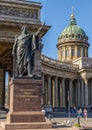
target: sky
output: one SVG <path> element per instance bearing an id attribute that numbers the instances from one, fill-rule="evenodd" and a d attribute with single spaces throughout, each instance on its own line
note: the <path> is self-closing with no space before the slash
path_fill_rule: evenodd
<path id="1" fill-rule="evenodd" d="M 57 59 L 58 57 L 58 50 L 56 46 L 58 41 L 58 38 L 60 34 L 64 29 L 65 27 L 69 25 L 70 21 L 70 17 L 72 13 L 72 7 L 74 7 L 74 12 L 77 24 L 78 25 L 87 33 L 85 34 L 89 37 L 89 41 L 88 39 L 90 45 L 89 50 L 89 57 L 92 57 L 92 0 L 33 0 L 31 1 L 37 2 L 41 2 L 42 6 L 43 6 L 41 10 L 41 21 L 46 23 L 46 25 L 50 25 L 51 27 L 49 31 L 48 31 L 46 35 L 44 35 L 43 40 L 44 47 L 42 53 L 43 54 L 54 59 Z"/>
<path id="2" fill-rule="evenodd" d="M 29 0 L 27 1 L 41 2 L 42 7 L 43 6 L 41 10 L 41 21 L 46 23 L 46 25 L 50 25 L 51 27 L 49 31 L 48 31 L 46 35 L 44 35 L 43 40 L 44 47 L 43 48 L 42 54 L 43 54 L 54 59 L 58 59 L 58 50 L 56 46 L 58 42 L 58 38 L 60 34 L 64 29 L 65 27 L 69 25 L 70 21 L 70 17 L 72 13 L 72 7 L 74 7 L 74 12 L 77 24 L 84 30 L 89 38 L 90 47 L 89 48 L 89 57 L 92 57 L 92 0 Z M 8 84 L 7 81 L 6 84 Z"/>

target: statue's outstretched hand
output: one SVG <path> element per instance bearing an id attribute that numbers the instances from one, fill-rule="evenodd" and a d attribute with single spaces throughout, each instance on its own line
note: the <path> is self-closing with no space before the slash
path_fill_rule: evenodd
<path id="1" fill-rule="evenodd" d="M 44 22 L 41 27 L 40 27 L 36 33 L 36 35 L 39 35 L 41 31 L 45 25 L 45 22 Z"/>

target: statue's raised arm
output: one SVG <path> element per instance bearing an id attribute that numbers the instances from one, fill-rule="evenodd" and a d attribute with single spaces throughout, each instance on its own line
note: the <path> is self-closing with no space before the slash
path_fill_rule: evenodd
<path id="1" fill-rule="evenodd" d="M 36 33 L 36 35 L 39 35 L 41 31 L 45 25 L 45 22 L 44 22 L 41 27 L 40 27 Z"/>

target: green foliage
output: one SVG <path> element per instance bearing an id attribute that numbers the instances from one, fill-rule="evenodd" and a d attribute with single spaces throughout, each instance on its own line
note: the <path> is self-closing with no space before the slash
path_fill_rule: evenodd
<path id="1" fill-rule="evenodd" d="M 79 124 L 74 124 L 74 126 L 81 127 L 81 125 Z"/>

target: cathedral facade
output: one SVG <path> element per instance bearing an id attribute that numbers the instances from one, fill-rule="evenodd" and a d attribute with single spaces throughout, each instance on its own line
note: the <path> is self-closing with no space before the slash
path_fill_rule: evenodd
<path id="1" fill-rule="evenodd" d="M 68 26 L 63 30 L 58 39 L 58 45 L 57 43 L 58 53 L 58 60 L 53 60 L 53 59 L 42 56 L 42 69 L 44 81 L 44 85 L 45 101 L 46 104 L 50 104 L 55 107 L 67 107 L 69 102 L 70 102 L 70 107 L 76 106 L 77 107 L 83 107 L 81 108 L 87 107 L 92 104 L 92 73 L 91 75 L 92 58 L 91 58 L 88 57 L 88 46 L 89 48 L 88 38 L 86 34 L 82 28 L 77 25 L 76 20 L 74 14 L 72 14 L 70 18 L 70 22 Z"/>
<path id="2" fill-rule="evenodd" d="M 76 106 L 77 107 L 89 107 L 89 105 L 92 105 L 92 58 L 88 58 L 88 47 L 89 49 L 88 37 L 85 32 L 82 28 L 78 26 L 75 18 L 74 13 L 72 13 L 70 18 L 70 22 L 68 26 L 64 29 L 58 38 L 58 42 L 57 46 L 58 52 L 58 59 L 56 60 L 41 54 L 36 54 L 41 56 L 41 69 L 43 86 L 42 87 L 42 94 L 43 104 L 50 105 L 54 107 L 59 107 L 64 108 L 68 106 L 68 102 L 70 102 L 70 107 Z M 13 68 L 12 55 L 12 49 L 14 42 L 15 36 L 16 34 L 20 34 L 21 28 L 24 25 L 28 25 L 31 33 L 35 33 L 42 24 L 41 19 L 41 10 L 42 6 L 41 3 L 37 2 L 29 2 L 25 0 L 0 0 L 0 108 L 3 108 L 5 105 L 5 75 L 7 71 L 9 76 L 9 81 L 12 76 L 12 72 Z M 50 26 L 46 25 L 45 25 L 40 35 L 41 38 L 45 35 L 50 28 Z M 42 47 L 42 42 L 41 45 Z"/>

